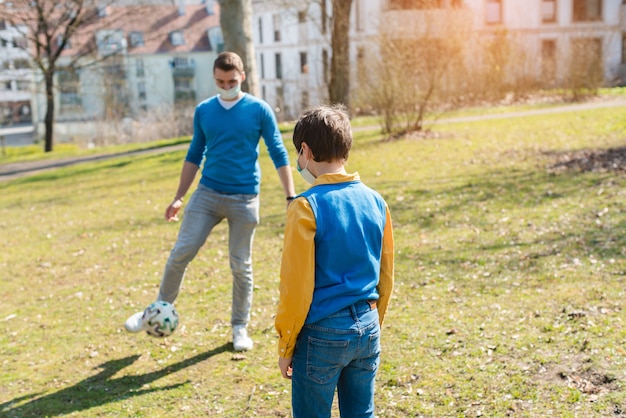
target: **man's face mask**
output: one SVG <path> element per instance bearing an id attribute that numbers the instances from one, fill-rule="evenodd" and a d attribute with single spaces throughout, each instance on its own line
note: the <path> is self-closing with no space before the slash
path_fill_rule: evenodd
<path id="1" fill-rule="evenodd" d="M 226 100 L 232 100 L 238 97 L 239 94 L 241 90 L 241 84 L 237 84 L 237 85 L 227 90 L 223 89 L 219 87 L 216 87 L 218 92 L 223 99 Z"/>

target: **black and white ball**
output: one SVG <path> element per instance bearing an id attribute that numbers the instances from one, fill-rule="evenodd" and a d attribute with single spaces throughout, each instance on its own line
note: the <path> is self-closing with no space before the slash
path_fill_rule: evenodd
<path id="1" fill-rule="evenodd" d="M 175 308 L 171 303 L 163 301 L 157 301 L 148 306 L 144 311 L 142 318 L 144 328 L 149 335 L 156 337 L 166 337 L 172 334 L 178 326 L 179 322 L 179 316 Z"/>

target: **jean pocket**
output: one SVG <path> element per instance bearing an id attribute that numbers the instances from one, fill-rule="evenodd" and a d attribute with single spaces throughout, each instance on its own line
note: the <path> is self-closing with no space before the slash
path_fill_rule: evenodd
<path id="1" fill-rule="evenodd" d="M 381 350 L 380 345 L 380 330 L 378 329 L 372 332 L 367 338 L 367 348 L 363 355 L 359 360 L 358 363 L 361 368 L 372 371 L 377 371 L 380 361 L 380 354 Z"/>
<path id="2" fill-rule="evenodd" d="M 349 343 L 348 341 L 343 341 L 325 340 L 309 336 L 307 350 L 307 374 L 309 378 L 318 383 L 322 384 L 327 382 L 339 373 L 344 365 Z"/>

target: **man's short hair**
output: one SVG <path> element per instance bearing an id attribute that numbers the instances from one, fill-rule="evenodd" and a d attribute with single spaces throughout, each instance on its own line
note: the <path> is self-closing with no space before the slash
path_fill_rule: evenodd
<path id="1" fill-rule="evenodd" d="M 243 62 L 239 55 L 233 52 L 226 51 L 219 54 L 215 60 L 213 69 L 214 73 L 217 68 L 224 71 L 228 71 L 235 70 L 241 74 L 244 72 L 244 67 Z"/>
<path id="2" fill-rule="evenodd" d="M 323 105 L 312 107 L 304 112 L 296 124 L 293 135 L 293 142 L 297 151 L 300 152 L 302 142 L 306 142 L 312 152 L 314 161 L 318 162 L 322 161 L 329 162 L 336 160 L 347 160 L 352 143 L 352 131 L 349 116 L 346 107 L 341 104 L 335 104 L 333 105 Z"/>

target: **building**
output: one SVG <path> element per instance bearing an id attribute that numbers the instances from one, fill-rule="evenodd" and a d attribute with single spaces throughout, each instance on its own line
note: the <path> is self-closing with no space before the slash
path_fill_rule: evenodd
<path id="1" fill-rule="evenodd" d="M 12 125 L 29 124 L 32 120 L 31 104 L 32 72 L 29 56 L 24 49 L 26 42 L 24 35 L 25 28 L 12 27 L 0 19 L 0 125 Z"/>
<path id="2" fill-rule="evenodd" d="M 455 36 L 464 42 L 461 75 L 455 79 L 449 75 L 442 88 L 454 95 L 471 84 L 477 89 L 492 88 L 496 83 L 507 89 L 522 82 L 531 87 L 573 87 L 577 85 L 626 85 L 626 0 L 353 0 L 350 34 L 350 57 L 351 92 L 359 93 L 364 74 L 371 70 L 371 57 L 380 57 L 380 37 L 414 39 L 416 48 L 420 43 L 449 40 Z M 253 30 L 263 98 L 276 108 L 280 119 L 293 119 L 308 104 L 323 102 L 328 96 L 330 56 L 330 0 L 297 2 L 285 0 L 254 0 Z M 482 80 L 469 79 L 466 75 L 473 72 Z"/>
<path id="3" fill-rule="evenodd" d="M 156 134 L 160 137 L 190 133 L 192 119 L 189 113 L 199 101 L 216 93 L 212 75 L 213 63 L 223 44 L 219 22 L 219 6 L 211 1 L 201 4 L 186 4 L 182 1 L 177 4 L 109 7 L 97 8 L 97 18 L 81 28 L 71 39 L 59 60 L 56 78 L 57 93 L 55 97 L 55 139 L 61 142 L 68 140 L 94 142 L 115 140 L 119 142 L 149 140 Z M 39 81 L 33 103 L 37 131 L 39 136 L 43 135 L 43 118 L 46 108 L 43 86 Z M 62 67 L 84 54 L 75 69 Z"/>

